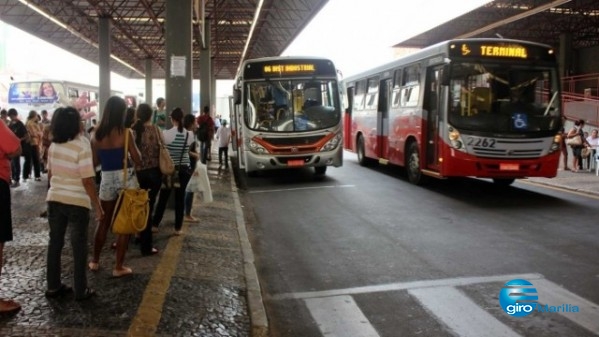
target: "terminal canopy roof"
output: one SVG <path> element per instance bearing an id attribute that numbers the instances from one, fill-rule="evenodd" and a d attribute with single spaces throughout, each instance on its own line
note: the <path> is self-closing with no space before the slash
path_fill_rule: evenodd
<path id="1" fill-rule="evenodd" d="M 595 0 L 495 0 L 454 19 L 418 35 L 399 43 L 394 47 L 415 48 L 422 48 L 442 41 L 456 38 L 477 37 L 499 37 L 532 41 L 547 44 L 554 47 L 559 47 L 561 34 L 571 34 L 572 48 L 577 49 L 595 46 L 599 45 L 599 1 Z"/>
<path id="2" fill-rule="evenodd" d="M 111 54 L 129 65 L 129 67 L 111 58 L 111 71 L 128 78 L 144 78 L 146 58 L 152 59 L 152 77 L 165 78 L 165 34 L 166 0 L 0 0 L 0 20 L 62 48 L 95 64 L 99 64 L 98 41 L 99 17 L 109 17 L 111 21 Z M 216 79 L 233 79 L 240 63 L 245 59 L 280 55 L 329 0 L 193 0 L 193 58 L 194 78 L 199 78 L 199 59 L 201 51 L 205 53 L 202 29 L 210 29 L 210 41 L 205 41 L 211 46 L 212 71 Z M 247 52 L 243 55 L 248 39 Z M 179 0 L 183 3 L 191 0 Z"/>

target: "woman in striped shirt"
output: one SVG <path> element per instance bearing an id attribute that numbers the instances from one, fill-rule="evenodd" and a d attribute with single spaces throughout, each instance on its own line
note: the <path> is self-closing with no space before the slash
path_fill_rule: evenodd
<path id="1" fill-rule="evenodd" d="M 64 245 L 66 229 L 70 225 L 70 239 L 73 252 L 75 299 L 82 300 L 87 299 L 94 295 L 94 291 L 87 287 L 86 266 L 88 252 L 87 247 L 89 221 L 92 204 L 95 209 L 96 220 L 101 221 L 104 215 L 95 187 L 95 172 L 93 163 L 91 146 L 89 140 L 82 135 L 80 113 L 73 107 L 58 108 L 54 113 L 51 126 L 52 142 L 48 151 L 48 176 L 50 184 L 46 200 L 48 204 L 48 219 L 50 231 L 50 236 L 47 255 L 47 297 L 60 297 L 71 291 L 71 287 L 61 283 L 61 252 Z"/>
<path id="2" fill-rule="evenodd" d="M 184 128 L 183 119 L 184 114 L 182 108 L 175 108 L 170 115 L 173 125 L 173 127 L 163 132 L 165 144 L 174 163 L 178 172 L 180 182 L 179 186 L 174 188 L 175 198 L 175 235 L 181 235 L 183 222 L 185 189 L 191 177 L 189 154 L 190 147 L 194 140 L 194 134 Z M 153 220 L 154 227 L 158 227 L 162 220 L 171 191 L 171 189 L 163 188 L 160 192 Z"/>

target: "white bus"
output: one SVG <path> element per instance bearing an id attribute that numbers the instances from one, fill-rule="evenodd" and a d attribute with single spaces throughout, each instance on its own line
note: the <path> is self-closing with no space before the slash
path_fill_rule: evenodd
<path id="1" fill-rule="evenodd" d="M 236 152 L 239 168 L 249 174 L 257 171 L 301 167 L 314 167 L 316 175 L 324 175 L 328 166 L 338 167 L 342 165 L 342 131 L 340 95 L 336 69 L 330 60 L 320 58 L 294 57 L 271 57 L 244 61 L 235 80 L 232 100 L 231 125 L 233 140 L 233 148 Z"/>
<path id="2" fill-rule="evenodd" d="M 31 110 L 35 110 L 39 113 L 43 110 L 47 110 L 50 116 L 56 108 L 70 105 L 79 109 L 84 120 L 91 119 L 98 114 L 97 107 L 97 103 L 99 99 L 99 88 L 97 87 L 84 84 L 59 80 L 33 80 L 29 81 L 17 81 L 10 83 L 8 94 L 8 108 L 15 108 L 18 112 L 21 120 L 25 120 Z M 122 97 L 122 93 L 112 90 L 111 95 L 117 95 Z"/>

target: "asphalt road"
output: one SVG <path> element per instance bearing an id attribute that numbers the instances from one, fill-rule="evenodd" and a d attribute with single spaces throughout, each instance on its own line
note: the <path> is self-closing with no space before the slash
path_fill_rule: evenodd
<path id="1" fill-rule="evenodd" d="M 410 185 L 399 168 L 377 166 L 365 168 L 358 165 L 353 153 L 345 153 L 344 167 L 330 168 L 324 178 L 316 179 L 312 170 L 274 171 L 247 179 L 241 195 L 269 319 L 271 336 L 553 336 L 594 336 L 599 334 L 599 285 L 599 226 L 597 219 L 597 198 L 517 182 L 511 187 L 501 188 L 487 181 L 474 179 L 434 180 L 425 187 Z M 505 283 L 514 279 L 528 280 L 538 291 L 538 307 L 561 308 L 561 313 L 535 311 L 523 317 L 514 317 L 505 312 L 499 302 L 499 294 Z"/>

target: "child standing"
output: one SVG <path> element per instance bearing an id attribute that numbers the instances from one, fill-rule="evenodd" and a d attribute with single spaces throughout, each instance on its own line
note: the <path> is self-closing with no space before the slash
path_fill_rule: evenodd
<path id="1" fill-rule="evenodd" d="M 231 132 L 227 125 L 227 121 L 222 119 L 221 125 L 218 129 L 216 135 L 218 142 L 219 152 L 218 150 L 219 162 L 219 166 L 223 166 L 223 154 L 224 156 L 224 164 L 225 168 L 228 168 L 228 146 L 231 140 Z"/>

